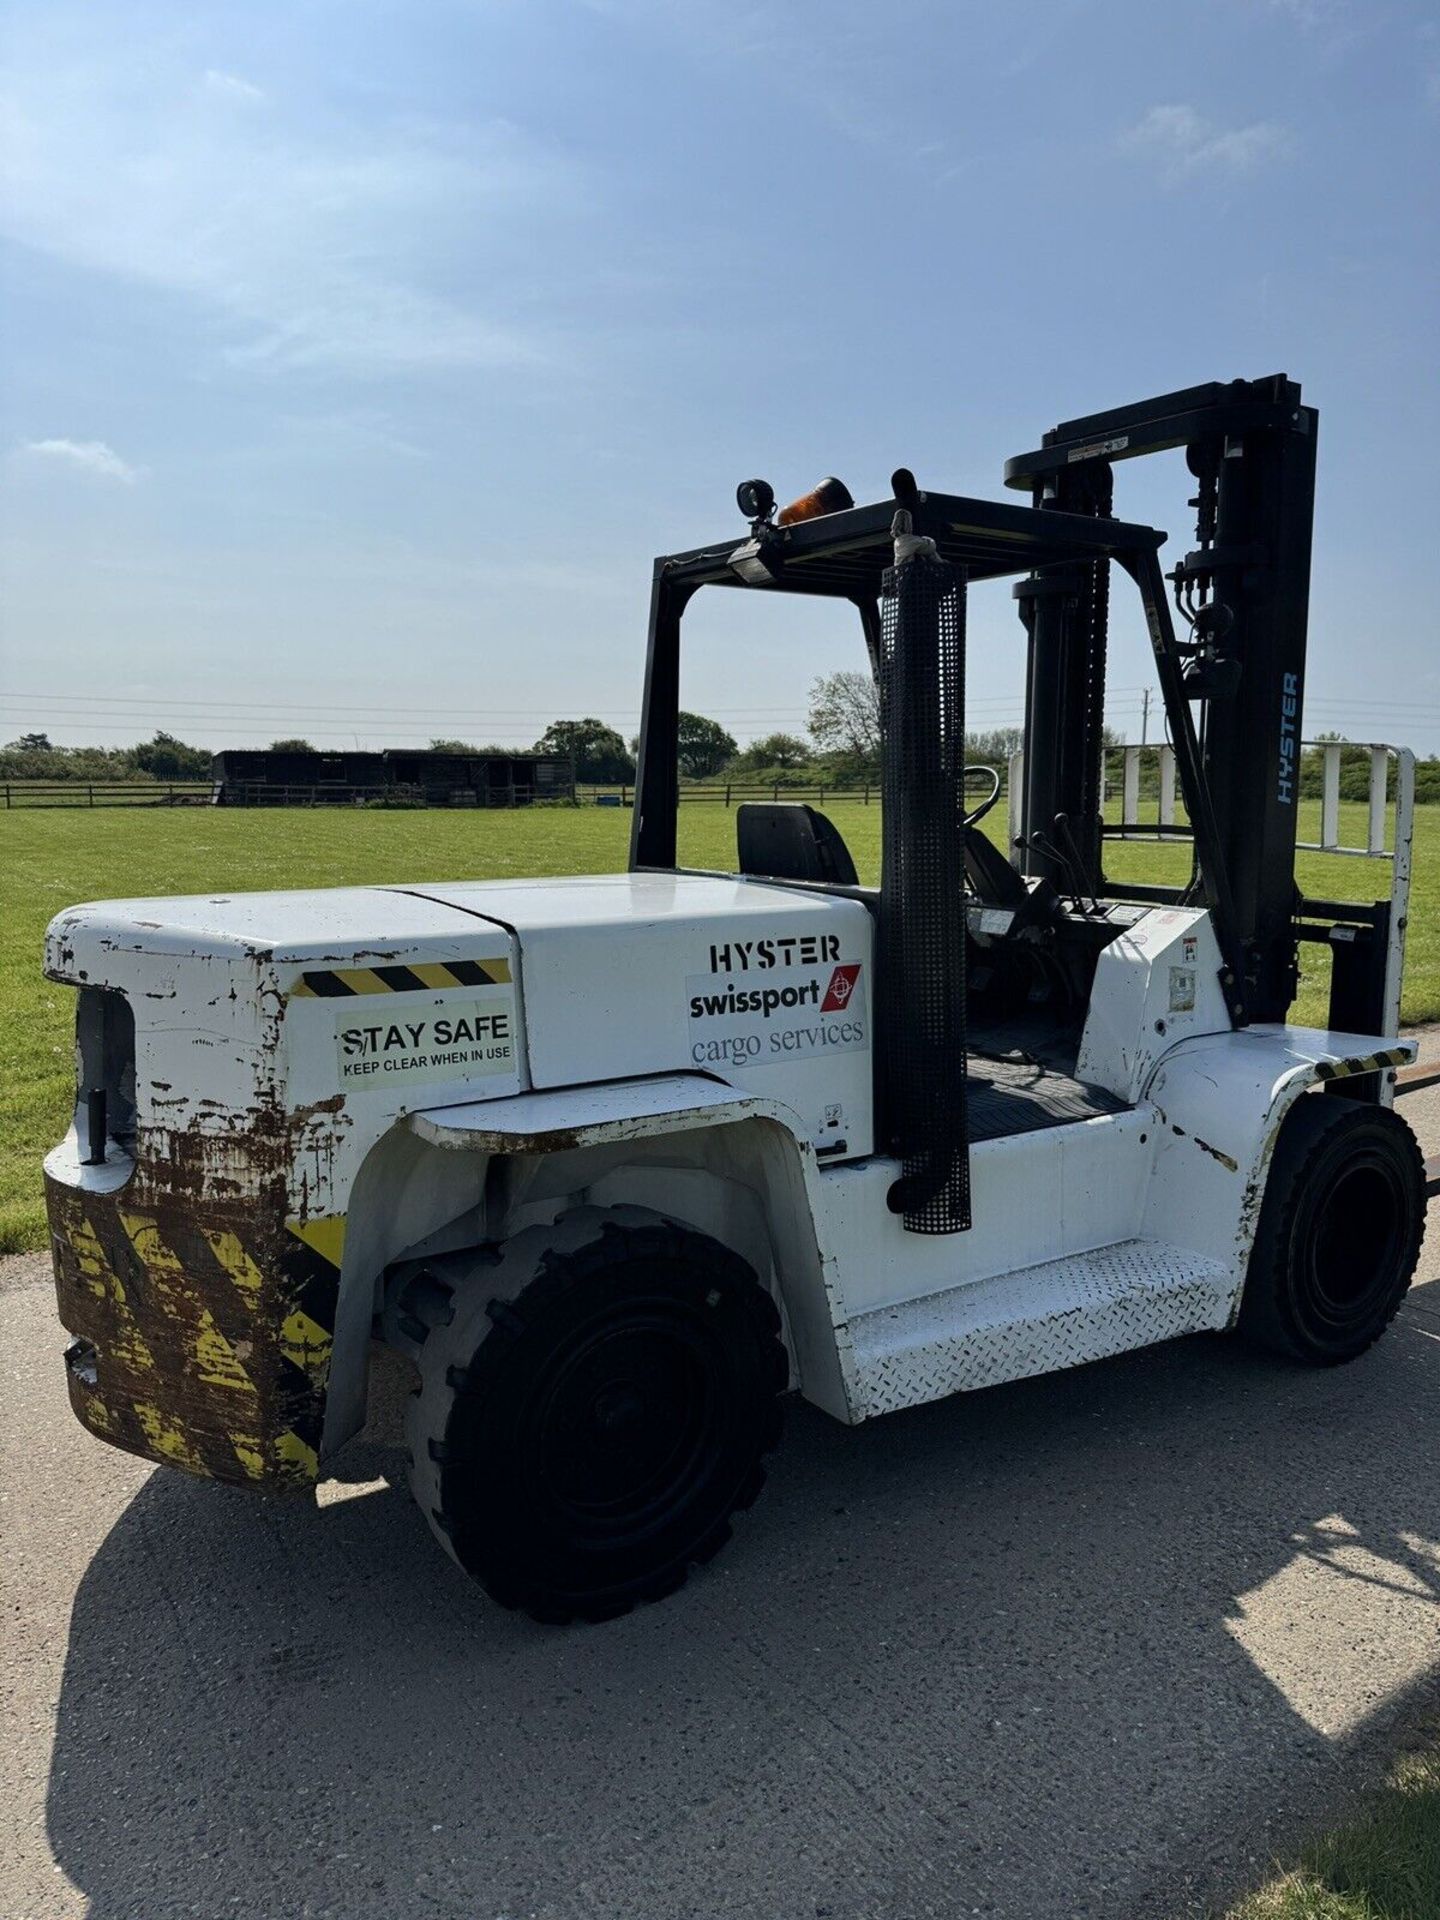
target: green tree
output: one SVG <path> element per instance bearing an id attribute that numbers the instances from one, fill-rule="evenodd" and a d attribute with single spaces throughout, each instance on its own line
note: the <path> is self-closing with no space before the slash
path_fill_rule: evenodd
<path id="1" fill-rule="evenodd" d="M 552 723 L 537 742 L 535 752 L 568 756 L 574 760 L 577 781 L 591 784 L 632 781 L 635 773 L 635 764 L 620 734 L 599 719 L 589 717 L 576 720 L 558 720 Z"/>
<path id="2" fill-rule="evenodd" d="M 678 716 L 677 739 L 678 760 L 682 773 L 693 779 L 704 779 L 719 773 L 737 752 L 737 742 L 718 722 L 701 715 L 681 711 Z"/>
<path id="3" fill-rule="evenodd" d="M 736 769 L 755 771 L 768 768 L 791 769 L 808 765 L 812 759 L 811 750 L 805 741 L 789 733 L 777 732 L 752 742 L 735 760 Z"/>
<path id="4" fill-rule="evenodd" d="M 209 777 L 211 769 L 211 750 L 190 745 L 162 730 L 156 733 L 151 741 L 138 745 L 130 750 L 129 758 L 135 769 L 158 780 L 201 780 Z"/>
<path id="5" fill-rule="evenodd" d="M 471 743 L 456 739 L 432 738 L 429 743 L 429 751 L 456 754 L 471 754 L 478 751 Z"/>
<path id="6" fill-rule="evenodd" d="M 56 751 L 45 732 L 32 732 L 24 734 L 7 744 L 7 751 L 24 752 L 49 752 Z"/>
<path id="7" fill-rule="evenodd" d="M 318 751 L 311 742 L 303 738 L 286 738 L 271 741 L 269 750 L 276 752 L 299 752 L 312 753 Z"/>
<path id="8" fill-rule="evenodd" d="M 881 743 L 879 692 L 874 677 L 869 672 L 841 671 L 818 677 L 810 689 L 808 725 L 811 736 L 822 751 L 838 754 L 854 762 L 878 761 Z"/>
<path id="9" fill-rule="evenodd" d="M 966 758 L 971 762 L 999 765 L 1007 764 L 1010 756 L 1023 745 L 1023 730 L 1019 727 L 1003 727 L 978 731 L 970 730 L 966 732 L 965 747 Z"/>

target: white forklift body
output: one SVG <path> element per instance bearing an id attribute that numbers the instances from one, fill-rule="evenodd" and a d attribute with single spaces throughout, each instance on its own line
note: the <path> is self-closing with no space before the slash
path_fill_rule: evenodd
<path id="1" fill-rule="evenodd" d="M 1394 1069 L 1416 1051 L 1396 1034 L 1408 871 L 1410 766 L 1399 757 L 1392 899 L 1350 904 L 1301 896 L 1294 863 L 1315 415 L 1284 376 L 1186 392 L 1066 426 L 1010 469 L 1030 508 L 921 492 L 902 469 L 888 499 L 859 509 L 832 479 L 778 518 L 764 482 L 739 489 L 751 536 L 657 561 L 628 874 L 101 903 L 61 913 L 47 936 L 46 974 L 79 990 L 76 1121 L 45 1170 L 70 1396 L 81 1422 L 114 1445 L 218 1479 L 305 1489 L 364 1418 L 372 1336 L 411 1356 L 419 1382 L 407 1425 L 411 1485 L 438 1539 L 499 1600 L 547 1620 L 601 1619 L 674 1590 L 757 1495 L 789 1385 L 844 1423 L 1232 1325 L 1293 1360 L 1334 1365 L 1380 1337 L 1410 1280 L 1423 1228 L 1423 1172 L 1413 1138 L 1387 1105 Z M 865 889 L 835 824 L 804 806 L 741 806 L 735 873 L 689 873 L 675 858 L 680 623 L 688 599 L 710 585 L 839 597 L 855 605 L 876 672 L 884 747 L 881 886 Z M 1112 567 L 1139 586 L 1193 841 L 1191 876 L 1178 887 L 1108 881 L 1106 824 L 1102 786 L 1106 594 Z M 1029 657 L 1024 776 L 1005 853 L 979 830 L 1002 785 L 973 807 L 964 788 L 964 631 L 970 581 L 1016 576 Z M 1187 446 L 1201 543 L 1171 575 L 1188 638 L 1175 638 L 1153 530 L 1110 517 L 1110 458 Z M 1330 1032 L 1286 1024 L 1303 940 L 1331 946 Z"/>
<path id="2" fill-rule="evenodd" d="M 1116 1096 L 1113 1109 L 971 1145 L 972 1230 L 959 1236 L 913 1236 L 885 1203 L 898 1163 L 872 1151 L 872 917 L 862 903 L 741 878 L 637 874 L 581 879 L 117 902 L 68 910 L 50 929 L 49 977 L 121 996 L 134 1017 L 134 1131 L 170 1173 L 198 1158 L 214 1183 L 259 1200 L 253 1136 L 271 1111 L 287 1144 L 285 1230 L 339 1272 L 331 1327 L 316 1318 L 311 1364 L 324 1355 L 324 1429 L 304 1476 L 363 1422 L 370 1331 L 395 1262 L 509 1236 L 578 1204 L 651 1204 L 739 1249 L 773 1289 L 785 1319 L 800 1392 L 845 1422 L 1230 1323 L 1237 1308 L 1275 1136 L 1289 1104 L 1314 1084 L 1413 1059 L 1414 1042 L 1277 1026 L 1232 1031 L 1215 981 L 1220 963 L 1205 910 L 1111 905 L 1124 928 L 1101 953 L 1081 1044 L 1080 1077 Z M 82 1119 L 46 1162 L 51 1181 L 80 1194 L 124 1194 L 135 1161 L 113 1138 L 103 1164 L 83 1166 Z M 165 1258 L 173 1197 L 124 1210 L 130 1245 Z"/>

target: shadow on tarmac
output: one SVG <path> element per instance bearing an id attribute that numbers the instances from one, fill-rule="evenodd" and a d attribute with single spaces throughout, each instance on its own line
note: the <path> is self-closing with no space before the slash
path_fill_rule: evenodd
<path id="1" fill-rule="evenodd" d="M 320 1510 L 155 1473 L 96 1553 L 74 1605 L 49 1797 L 50 1844 L 99 1920 L 204 1916 L 627 1920 L 987 1915 L 1013 1920 L 1176 1915 L 1227 1892 L 1351 1790 L 1378 1741 L 1435 1698 L 1440 1662 L 1440 1339 L 1404 1322 L 1365 1360 L 1335 1372 L 1298 1372 L 1209 1336 L 929 1407 L 850 1431 L 797 1404 L 764 1497 L 717 1562 L 673 1600 L 597 1629 L 549 1630 L 498 1610 L 439 1553 L 405 1490 L 392 1360 L 370 1428 L 345 1452 Z"/>

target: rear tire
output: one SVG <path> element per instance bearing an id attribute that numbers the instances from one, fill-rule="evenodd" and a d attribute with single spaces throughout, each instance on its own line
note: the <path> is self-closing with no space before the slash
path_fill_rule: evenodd
<path id="1" fill-rule="evenodd" d="M 551 1226 L 526 1230 L 497 1251 L 476 1254 L 461 1277 L 450 1256 L 453 1314 L 436 1316 L 418 1355 L 421 1383 L 408 1414 L 412 1490 L 446 1551 L 501 1604 L 546 1622 L 607 1619 L 673 1592 L 729 1539 L 731 1514 L 752 1504 L 763 1483 L 763 1456 L 779 1439 L 788 1367 L 777 1309 L 746 1262 L 717 1242 L 643 1208 L 578 1209 Z"/>
<path id="2" fill-rule="evenodd" d="M 1394 1317 L 1413 1276 L 1423 1238 L 1426 1209 L 1423 1162 L 1411 1128 L 1390 1109 L 1336 1097 L 1308 1095 L 1298 1099 L 1284 1119 L 1273 1158 L 1239 1312 L 1238 1329 L 1248 1340 L 1308 1365 L 1334 1365 L 1353 1359 L 1374 1344 Z"/>

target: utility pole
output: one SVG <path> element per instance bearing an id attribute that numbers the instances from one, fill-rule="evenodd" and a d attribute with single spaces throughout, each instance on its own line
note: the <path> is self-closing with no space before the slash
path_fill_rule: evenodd
<path id="1" fill-rule="evenodd" d="M 1142 691 L 1142 728 L 1141 743 L 1142 747 L 1147 744 L 1148 732 L 1148 717 L 1151 694 L 1151 689 L 1147 686 Z"/>

